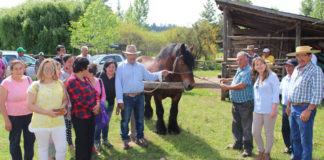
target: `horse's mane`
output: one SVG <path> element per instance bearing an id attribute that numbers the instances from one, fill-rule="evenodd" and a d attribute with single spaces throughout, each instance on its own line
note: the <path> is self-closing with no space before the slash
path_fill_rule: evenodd
<path id="1" fill-rule="evenodd" d="M 164 59 L 171 55 L 171 54 L 176 53 L 176 55 L 177 57 L 180 51 L 180 48 L 182 44 L 180 43 L 171 43 L 171 44 L 161 49 L 161 50 L 156 59 L 159 60 Z M 185 45 L 186 47 L 186 51 L 187 52 L 183 53 L 183 59 L 186 65 L 192 70 L 194 67 L 194 65 L 195 63 L 193 54 L 189 50 L 187 45 Z"/>

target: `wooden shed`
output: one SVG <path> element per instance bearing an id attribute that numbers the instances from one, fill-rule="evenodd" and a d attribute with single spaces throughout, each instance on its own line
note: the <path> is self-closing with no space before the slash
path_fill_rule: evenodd
<path id="1" fill-rule="evenodd" d="M 228 0 L 215 0 L 217 6 L 223 13 L 223 40 L 224 58 L 222 68 L 222 77 L 232 77 L 236 69 L 233 70 L 233 62 L 230 58 L 235 58 L 237 53 L 248 45 L 253 45 L 257 48 L 256 53 L 261 54 L 264 48 L 269 48 L 277 61 L 275 62 L 274 69 L 278 73 L 280 78 L 283 75 L 282 66 L 279 61 L 283 62 L 286 58 L 286 54 L 294 51 L 296 46 L 305 45 L 309 45 L 317 48 L 319 43 L 324 43 L 324 21 L 309 17 L 279 11 L 267 8 L 252 5 L 240 2 Z"/>

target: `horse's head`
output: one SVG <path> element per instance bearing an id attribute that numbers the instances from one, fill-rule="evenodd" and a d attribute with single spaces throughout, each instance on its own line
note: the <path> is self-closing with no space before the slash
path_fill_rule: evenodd
<path id="1" fill-rule="evenodd" d="M 183 42 L 179 48 L 176 53 L 176 56 L 173 65 L 173 70 L 174 74 L 178 74 L 180 76 L 184 86 L 185 90 L 190 90 L 194 88 L 195 81 L 194 80 L 193 71 L 195 60 L 194 62 L 194 57 L 192 53 L 193 49 L 193 47 L 192 45 L 189 49 Z"/>

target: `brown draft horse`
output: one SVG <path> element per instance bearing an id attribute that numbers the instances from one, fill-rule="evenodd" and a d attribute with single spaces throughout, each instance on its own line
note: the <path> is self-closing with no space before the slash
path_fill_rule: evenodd
<path id="1" fill-rule="evenodd" d="M 190 90 L 194 88 L 195 83 L 193 74 L 194 62 L 194 57 L 192 53 L 193 49 L 192 45 L 189 49 L 186 44 L 182 43 L 183 44 L 171 44 L 163 48 L 155 59 L 147 56 L 141 56 L 136 60 L 141 63 L 151 72 L 156 72 L 166 69 L 172 72 L 165 78 L 164 82 L 183 82 L 184 88 L 186 90 Z M 166 134 L 166 129 L 163 117 L 164 111 L 162 103 L 162 100 L 169 96 L 172 100 L 169 118 L 168 128 L 168 132 L 176 134 L 180 133 L 180 129 L 177 122 L 178 108 L 178 104 L 181 98 L 183 90 L 181 89 L 172 89 L 168 90 L 162 89 L 158 89 L 153 92 L 145 94 L 145 110 L 144 115 L 146 119 L 151 119 L 153 115 L 153 110 L 151 106 L 151 99 L 153 95 L 155 100 L 157 118 L 156 127 L 156 133 L 161 134 Z"/>

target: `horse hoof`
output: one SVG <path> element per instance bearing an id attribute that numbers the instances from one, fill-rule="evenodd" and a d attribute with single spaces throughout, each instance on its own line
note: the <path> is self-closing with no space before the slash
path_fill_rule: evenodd
<path id="1" fill-rule="evenodd" d="M 180 133 L 181 132 L 179 127 L 168 127 L 168 133 L 171 134 L 175 134 L 176 135 Z"/>
<path id="2" fill-rule="evenodd" d="M 157 130 L 154 132 L 160 135 L 166 135 L 166 130 L 162 131 Z"/>
<path id="3" fill-rule="evenodd" d="M 144 115 L 145 119 L 149 120 L 152 119 L 153 115 L 153 114 L 152 110 L 151 112 L 149 111 L 145 111 Z"/>

